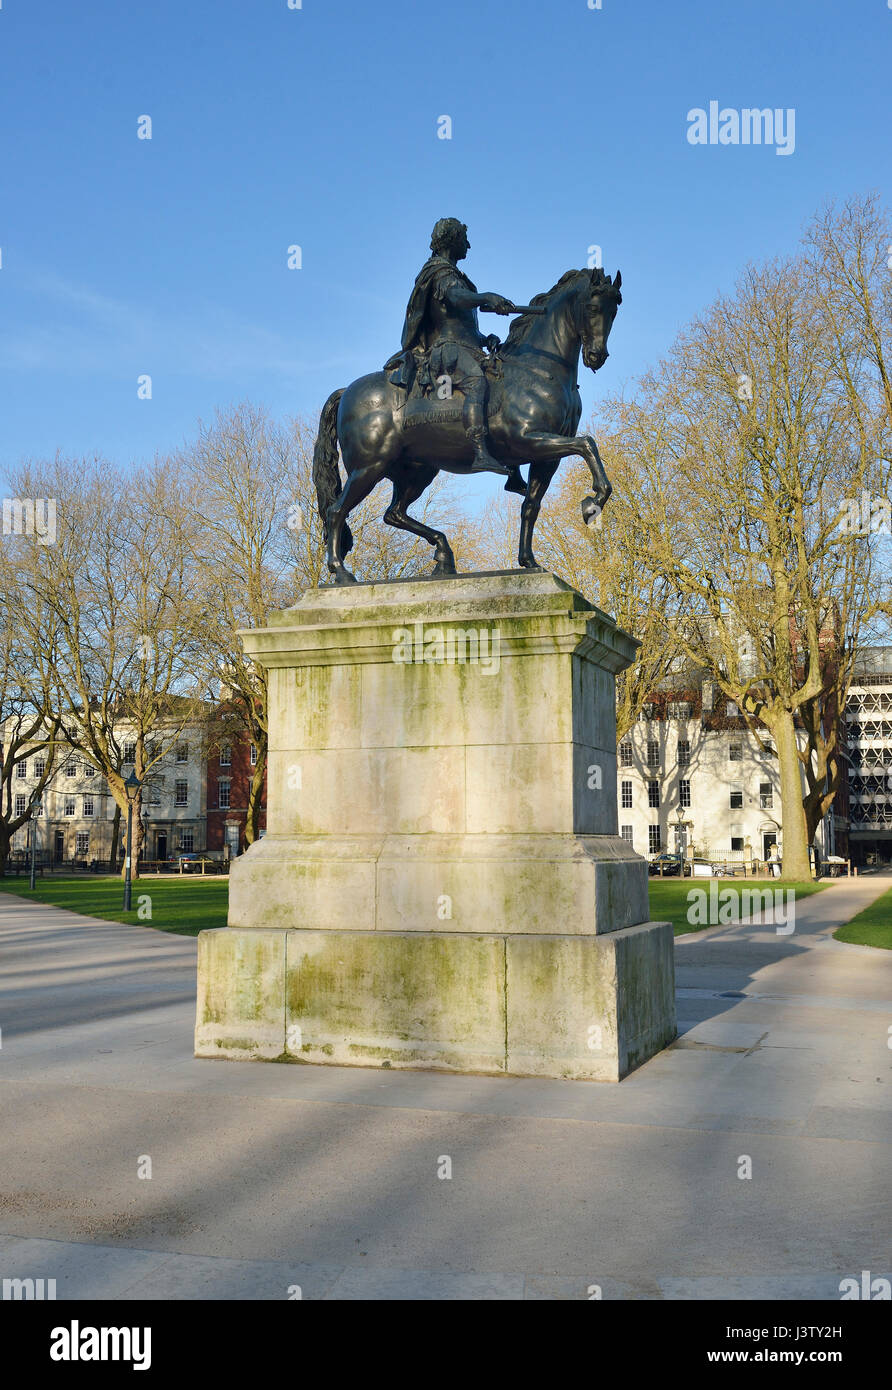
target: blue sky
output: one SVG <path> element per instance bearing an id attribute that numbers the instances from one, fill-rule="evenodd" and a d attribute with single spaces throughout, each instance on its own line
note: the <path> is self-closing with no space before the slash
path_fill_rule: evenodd
<path id="1" fill-rule="evenodd" d="M 468 223 L 472 251 L 464 267 L 479 286 L 524 302 L 601 245 L 607 270 L 623 270 L 624 300 L 601 375 L 581 374 L 585 415 L 603 392 L 631 379 L 665 349 L 680 326 L 731 282 L 746 261 L 793 249 L 802 224 L 826 197 L 875 188 L 890 202 L 889 112 L 892 12 L 885 0 L 604 0 L 596 11 L 584 0 L 386 0 L 307 0 L 295 11 L 283 0 L 81 0 L 2 0 L 0 22 L 0 467 L 30 456 L 94 452 L 128 461 L 176 446 L 218 407 L 248 397 L 280 414 L 315 413 L 331 390 L 378 366 L 397 347 L 406 300 L 437 216 L 456 215 Z M 771 147 L 690 146 L 686 113 L 712 100 L 723 106 L 795 108 L 795 153 L 781 157 Z M 151 115 L 153 140 L 137 140 L 137 118 Z M 152 400 L 137 399 L 137 377 L 152 376 Z M 290 244 L 301 245 L 303 269 L 286 268 Z M 452 117 L 452 140 L 437 139 L 438 116 Z M 483 316 L 484 330 L 505 333 L 506 320 Z M 476 485 L 497 492 L 497 478 Z"/>

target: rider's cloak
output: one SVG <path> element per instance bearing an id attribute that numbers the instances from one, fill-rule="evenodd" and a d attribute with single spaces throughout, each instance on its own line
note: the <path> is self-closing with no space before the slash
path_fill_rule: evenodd
<path id="1" fill-rule="evenodd" d="M 417 348 L 426 349 L 431 345 L 421 338 L 431 293 L 442 299 L 449 285 L 457 282 L 473 293 L 477 293 L 476 287 L 459 268 L 445 257 L 435 253 L 424 265 L 416 278 L 406 312 L 401 341 L 403 351 L 411 351 Z"/>

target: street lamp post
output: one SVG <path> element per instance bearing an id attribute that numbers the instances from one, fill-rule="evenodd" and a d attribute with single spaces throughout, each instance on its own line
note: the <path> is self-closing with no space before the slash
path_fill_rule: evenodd
<path id="1" fill-rule="evenodd" d="M 131 870 L 132 836 L 133 807 L 140 790 L 141 784 L 133 770 L 124 782 L 128 805 L 124 892 L 123 911 L 131 911 Z"/>
<path id="2" fill-rule="evenodd" d="M 31 832 L 31 841 L 29 889 L 35 891 L 36 881 L 36 816 L 40 803 L 40 796 L 36 789 L 30 796 L 31 816 L 30 826 Z"/>

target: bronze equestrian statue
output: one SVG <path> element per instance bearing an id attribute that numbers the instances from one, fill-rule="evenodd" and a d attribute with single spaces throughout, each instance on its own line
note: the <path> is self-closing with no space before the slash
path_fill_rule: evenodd
<path id="1" fill-rule="evenodd" d="M 434 576 L 456 574 L 454 555 L 445 535 L 421 523 L 406 513 L 441 469 L 458 475 L 490 470 L 507 476 L 506 489 L 524 494 L 518 557 L 520 567 L 537 570 L 531 539 L 544 494 L 562 458 L 578 454 L 592 473 L 594 495 L 581 503 L 586 523 L 599 514 L 612 490 L 592 436 L 575 434 L 582 411 L 577 381 L 580 347 L 584 364 L 596 372 L 607 359 L 607 339 L 621 299 L 621 272 L 613 280 L 600 269 L 568 270 L 552 289 L 520 308 L 498 294 L 480 293 L 457 264 L 470 250 L 466 226 L 453 218 L 438 220 L 430 243 L 433 254 L 417 277 L 406 314 L 401 349 L 382 369 L 332 393 L 323 408 L 314 453 L 313 476 L 327 543 L 326 563 L 335 583 L 356 582 L 343 563 L 353 543 L 346 517 L 384 477 L 393 483 L 393 498 L 383 518 L 388 524 L 426 538 L 435 548 Z M 478 326 L 477 311 L 517 315 L 504 344 L 494 335 L 482 336 Z M 348 477 L 342 488 L 338 464 L 339 445 Z M 527 485 L 518 470 L 530 464 Z"/>

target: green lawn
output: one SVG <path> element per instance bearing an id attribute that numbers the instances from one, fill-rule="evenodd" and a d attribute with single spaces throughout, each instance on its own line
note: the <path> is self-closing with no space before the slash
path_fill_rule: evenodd
<path id="1" fill-rule="evenodd" d="M 867 945 L 884 949 L 892 949 L 892 888 L 872 904 L 854 917 L 846 924 L 837 929 L 834 935 L 837 940 L 848 943 Z"/>
<path id="2" fill-rule="evenodd" d="M 195 936 L 202 930 L 227 926 L 228 880 L 224 877 L 203 878 L 185 875 L 166 878 L 148 878 L 134 881 L 132 894 L 133 910 L 127 915 L 121 909 L 123 885 L 119 877 L 85 877 L 79 876 L 38 878 L 33 896 L 27 887 L 27 876 L 0 879 L 0 890 L 85 915 L 118 922 L 149 925 L 160 930 Z M 702 925 L 687 923 L 688 894 L 692 887 L 709 890 L 710 879 L 678 879 L 649 880 L 651 920 L 672 920 L 676 935 L 705 929 Z M 892 890 L 838 933 L 839 939 L 892 947 Z M 762 879 L 716 880 L 719 891 L 731 887 L 795 889 L 797 900 L 824 889 L 824 884 Z M 149 897 L 151 917 L 138 915 L 140 898 Z M 865 935 L 846 935 L 853 927 Z"/>
<path id="3" fill-rule="evenodd" d="M 153 877 L 132 881 L 132 909 L 128 914 L 122 911 L 123 883 L 119 877 L 98 876 L 89 878 L 79 876 L 38 878 L 34 894 L 29 891 L 27 875 L 17 878 L 12 877 L 0 878 L 0 890 L 42 903 L 65 908 L 80 914 L 125 923 L 150 926 L 159 930 L 194 936 L 204 929 L 227 926 L 228 880 L 224 877 L 202 878 L 197 875 L 179 875 L 162 878 Z M 142 916 L 138 915 L 141 898 L 151 900 L 144 904 Z"/>
<path id="4" fill-rule="evenodd" d="M 824 889 L 827 885 L 812 881 L 804 882 L 792 882 L 781 879 L 699 879 L 653 878 L 649 879 L 650 915 L 652 920 L 672 920 L 676 936 L 704 930 L 709 925 L 719 925 L 715 922 L 706 924 L 687 922 L 688 909 L 696 900 L 687 898 L 691 888 L 704 889 L 708 895 L 711 881 L 716 883 L 719 894 L 726 888 L 772 889 L 795 890 L 796 901 Z"/>

